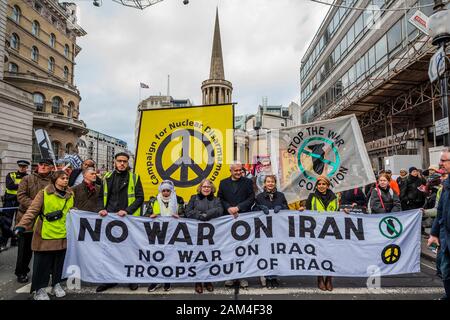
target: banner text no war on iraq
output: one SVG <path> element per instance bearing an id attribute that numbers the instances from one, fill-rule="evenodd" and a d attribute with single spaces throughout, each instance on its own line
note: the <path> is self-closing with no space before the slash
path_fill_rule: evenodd
<path id="1" fill-rule="evenodd" d="M 421 215 L 418 209 L 392 214 L 363 215 L 289 211 L 282 211 L 277 214 L 266 215 L 261 212 L 254 212 L 240 215 L 237 219 L 225 216 L 206 222 L 182 218 L 162 217 L 154 219 L 142 217 L 121 217 L 111 214 L 104 218 L 92 213 L 74 210 L 67 216 L 67 234 L 68 246 L 64 267 L 65 277 L 70 277 L 74 266 L 79 268 L 81 280 L 96 283 L 112 282 L 117 283 L 186 282 L 211 282 L 260 276 L 329 275 L 336 276 L 369 277 L 375 270 L 379 276 L 420 272 L 420 231 Z"/>

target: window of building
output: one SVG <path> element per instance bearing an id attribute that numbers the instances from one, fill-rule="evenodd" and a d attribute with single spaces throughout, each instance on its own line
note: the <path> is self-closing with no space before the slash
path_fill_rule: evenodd
<path id="1" fill-rule="evenodd" d="M 11 48 L 18 50 L 20 45 L 20 40 L 17 34 L 13 33 L 10 38 L 10 44 Z"/>
<path id="2" fill-rule="evenodd" d="M 40 93 L 34 93 L 33 96 L 34 105 L 36 109 L 36 111 L 44 111 L 44 103 L 45 99 L 43 95 Z"/>
<path id="3" fill-rule="evenodd" d="M 65 150 L 66 154 L 71 154 L 74 148 L 73 149 L 73 145 L 72 143 L 68 143 L 67 145 L 66 143 L 66 147 Z"/>
<path id="4" fill-rule="evenodd" d="M 361 14 L 356 21 L 354 25 L 355 29 L 355 38 L 359 38 L 358 37 L 362 32 L 364 28 L 363 14 Z"/>
<path id="5" fill-rule="evenodd" d="M 68 80 L 69 76 L 69 70 L 67 66 L 64 66 L 64 79 L 67 80 Z"/>
<path id="6" fill-rule="evenodd" d="M 10 62 L 9 64 L 8 71 L 12 73 L 18 73 L 19 69 L 18 65 L 14 63 Z"/>
<path id="7" fill-rule="evenodd" d="M 35 1 L 34 6 L 35 10 L 39 13 L 42 13 L 42 6 L 40 2 L 39 1 Z"/>
<path id="8" fill-rule="evenodd" d="M 349 29 L 347 33 L 347 34 L 348 47 L 350 47 L 353 43 L 355 39 L 355 35 L 354 26 L 352 25 Z"/>
<path id="9" fill-rule="evenodd" d="M 75 107 L 74 103 L 72 101 L 68 103 L 68 112 L 67 116 L 70 118 L 74 117 L 73 116 L 73 114 Z"/>
<path id="10" fill-rule="evenodd" d="M 32 23 L 32 30 L 31 30 L 33 35 L 37 37 L 39 36 L 40 29 L 40 25 L 39 24 L 35 19 Z"/>
<path id="11" fill-rule="evenodd" d="M 55 34 L 51 33 L 50 36 L 50 46 L 53 48 L 55 48 L 56 44 L 56 38 Z"/>
<path id="12" fill-rule="evenodd" d="M 397 48 L 399 48 L 402 42 L 402 19 L 400 19 L 395 25 L 391 27 L 387 33 L 387 37 L 388 51 L 390 54 L 394 52 Z"/>
<path id="13" fill-rule="evenodd" d="M 36 62 L 38 61 L 39 57 L 39 51 L 37 47 L 35 46 L 34 45 L 31 49 L 31 59 Z"/>
<path id="14" fill-rule="evenodd" d="M 21 12 L 20 8 L 16 5 L 14 7 L 13 5 L 12 15 L 11 17 L 13 21 L 15 21 L 18 25 L 20 22 Z"/>
<path id="15" fill-rule="evenodd" d="M 69 58 L 69 52 L 70 50 L 68 45 L 66 44 L 64 48 L 64 54 L 66 58 Z"/>
<path id="16" fill-rule="evenodd" d="M 374 67 L 376 63 L 375 54 L 375 46 L 373 46 L 368 50 L 367 55 L 367 69 L 370 70 Z"/>
<path id="17" fill-rule="evenodd" d="M 384 63 L 387 59 L 387 48 L 386 35 L 383 36 L 383 37 L 379 39 L 375 46 L 376 59 L 377 63 L 377 67 L 378 67 Z"/>
<path id="18" fill-rule="evenodd" d="M 59 114 L 62 110 L 62 102 L 61 98 L 56 96 L 57 97 L 53 97 L 52 102 L 52 113 L 57 114 Z"/>
<path id="19" fill-rule="evenodd" d="M 54 73 L 55 63 L 55 61 L 53 57 L 49 57 L 48 62 L 48 71 L 52 73 Z"/>

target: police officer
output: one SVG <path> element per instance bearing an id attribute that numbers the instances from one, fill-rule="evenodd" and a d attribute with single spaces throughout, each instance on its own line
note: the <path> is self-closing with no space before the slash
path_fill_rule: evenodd
<path id="1" fill-rule="evenodd" d="M 117 213 L 118 216 L 123 217 L 127 215 L 141 216 L 141 207 L 144 201 L 144 195 L 142 185 L 139 176 L 129 170 L 129 154 L 121 152 L 114 156 L 115 171 L 111 172 L 107 172 L 104 177 L 103 183 L 99 195 L 98 204 L 101 209 L 99 212 L 100 216 L 105 216 L 109 213 Z M 101 292 L 106 290 L 115 286 L 117 284 L 111 283 L 99 285 L 96 291 Z M 130 284 L 129 286 L 131 290 L 138 290 L 138 284 Z"/>
<path id="2" fill-rule="evenodd" d="M 27 175 L 27 169 L 31 162 L 24 160 L 17 161 L 18 169 L 16 172 L 11 172 L 7 174 L 6 179 L 6 187 L 4 199 L 3 208 L 16 208 L 19 204 L 17 200 L 17 192 L 19 184 L 23 177 Z M 13 219 L 17 209 L 8 209 L 0 211 L 1 218 L 0 216 L 1 221 L 0 225 L 2 233 L 0 240 L 0 251 L 5 248 L 7 244 L 8 238 L 12 236 L 11 228 Z M 14 239 L 13 237 L 11 240 L 11 245 L 13 245 Z"/>

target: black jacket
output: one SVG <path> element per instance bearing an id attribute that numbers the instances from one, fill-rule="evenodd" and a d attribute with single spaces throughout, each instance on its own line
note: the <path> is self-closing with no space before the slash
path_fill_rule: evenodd
<path id="1" fill-rule="evenodd" d="M 220 199 L 214 196 L 215 195 L 210 195 L 206 197 L 201 194 L 197 194 L 192 196 L 186 208 L 185 217 L 189 218 L 206 221 L 212 219 L 222 216 L 224 211 Z M 205 214 L 204 220 L 200 215 Z"/>
<path id="2" fill-rule="evenodd" d="M 401 195 L 401 199 L 407 202 L 408 209 L 420 208 L 424 205 L 425 199 L 425 193 L 418 190 L 417 188 L 422 185 L 426 183 L 425 179 L 409 175 L 406 182 L 406 187 L 402 189 L 403 193 Z"/>
<path id="3" fill-rule="evenodd" d="M 253 187 L 253 183 L 250 179 L 243 177 L 236 181 L 232 181 L 231 177 L 224 179 L 220 182 L 218 193 L 218 197 L 221 199 L 224 210 L 224 215 L 228 214 L 228 208 L 236 206 L 239 208 L 239 213 L 250 212 L 255 200 L 255 196 Z"/>
<path id="4" fill-rule="evenodd" d="M 6 188 L 10 190 L 18 190 L 19 184 L 15 184 L 15 182 L 11 177 L 11 173 L 13 172 L 11 172 L 6 175 L 5 188 L 6 190 Z M 5 189 L 5 200 L 16 200 L 17 202 L 17 195 L 7 194 Z M 15 172 L 17 178 L 22 178 L 28 175 L 25 173 Z"/>
<path id="5" fill-rule="evenodd" d="M 348 191 L 343 192 L 341 202 L 342 205 L 350 205 L 354 203 L 356 203 L 358 206 L 363 207 L 367 206 L 367 199 L 363 191 L 362 192 L 362 188 L 355 188 L 355 189 L 347 190 Z M 356 193 L 355 195 L 355 190 L 356 189 Z"/>
<path id="6" fill-rule="evenodd" d="M 114 170 L 112 176 L 106 179 L 106 181 L 108 188 L 108 193 L 106 206 L 104 206 L 103 197 L 104 189 L 102 184 L 98 199 L 99 203 L 98 207 L 101 209 L 105 209 L 109 212 L 117 212 L 121 210 L 125 210 L 128 214 L 132 214 L 141 207 L 144 201 L 144 194 L 140 178 L 138 178 L 136 183 L 135 190 L 135 196 L 136 200 L 128 207 L 128 188 L 129 178 L 128 174 L 132 172 L 127 171 L 119 173 L 118 171 Z"/>
<path id="7" fill-rule="evenodd" d="M 277 206 L 280 206 L 282 210 L 288 210 L 288 204 L 286 199 L 283 193 L 277 191 L 273 196 L 273 200 L 271 202 L 268 192 L 264 191 L 265 192 L 260 193 L 256 196 L 255 207 L 261 205 L 265 206 L 269 209 L 273 209 Z"/>
<path id="8" fill-rule="evenodd" d="M 443 187 L 438 206 L 437 211 L 437 215 L 434 221 L 430 234 L 436 237 L 440 238 L 441 250 L 445 250 L 445 246 L 450 252 L 450 178 L 448 178 L 443 182 Z M 442 235 L 442 237 L 439 236 Z"/>
<path id="9" fill-rule="evenodd" d="M 337 197 L 335 193 L 329 189 L 327 189 L 326 194 L 322 194 L 316 189 L 314 192 L 310 193 L 306 202 L 306 210 L 313 210 L 312 205 L 313 196 L 321 200 L 325 208 L 328 207 L 329 203 L 336 199 Z"/>

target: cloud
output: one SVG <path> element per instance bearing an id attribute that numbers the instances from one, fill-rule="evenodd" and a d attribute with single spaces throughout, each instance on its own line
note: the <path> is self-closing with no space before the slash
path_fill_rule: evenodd
<path id="1" fill-rule="evenodd" d="M 224 0 L 220 1 L 202 0 L 191 0 L 189 5 L 183 5 L 181 0 L 163 1 L 142 11 L 125 7 L 111 1 L 104 0 L 102 8 L 93 7 L 91 1 L 78 2 L 80 9 L 80 24 L 89 34 L 77 40 L 83 51 L 76 57 L 75 81 L 81 92 L 80 117 L 87 123 L 88 127 L 124 140 L 133 148 L 136 110 L 139 99 L 139 82 L 150 84 L 150 89 L 142 89 L 142 97 L 167 93 L 167 75 L 171 74 L 170 93 L 174 98 L 191 98 L 197 105 L 201 104 L 201 82 L 209 77 L 209 72 L 216 5 L 218 5 L 226 79 L 233 83 L 233 99 L 237 104 L 236 114 L 254 113 L 263 96 L 267 96 L 269 104 L 288 105 L 290 101 L 299 99 L 299 76 L 300 60 L 326 14 L 328 7 L 304 0 Z"/>

